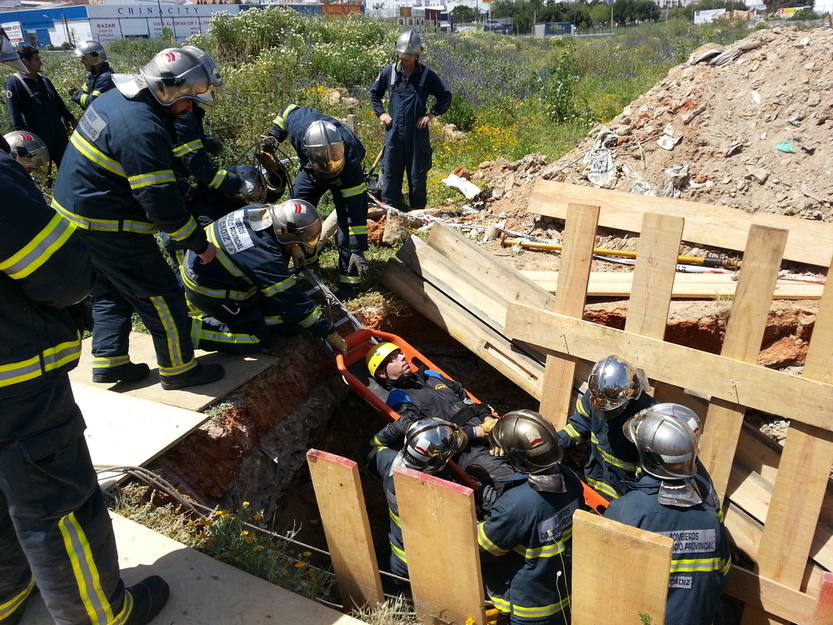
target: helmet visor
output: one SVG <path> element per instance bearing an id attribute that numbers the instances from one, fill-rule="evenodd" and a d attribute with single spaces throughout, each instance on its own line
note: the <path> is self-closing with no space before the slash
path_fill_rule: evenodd
<path id="1" fill-rule="evenodd" d="M 598 394 L 590 393 L 590 402 L 592 407 L 607 413 L 616 411 L 621 408 L 623 408 L 630 398 L 628 394 L 620 395 L 612 397 L 600 393 Z"/>
<path id="2" fill-rule="evenodd" d="M 312 146 L 306 148 L 306 153 L 312 168 L 316 173 L 329 178 L 337 176 L 343 170 L 345 162 L 344 153 L 344 145 L 342 142 L 323 146 Z"/>

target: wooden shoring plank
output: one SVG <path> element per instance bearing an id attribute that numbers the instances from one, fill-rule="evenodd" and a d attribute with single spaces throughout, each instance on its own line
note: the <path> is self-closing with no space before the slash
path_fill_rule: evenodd
<path id="1" fill-rule="evenodd" d="M 560 285 L 555 296 L 554 311 L 578 318 L 583 316 L 588 281 L 593 255 L 600 206 L 577 204 L 569 204 L 563 239 L 563 245 L 560 270 Z M 572 411 L 571 403 L 573 382 L 575 378 L 576 364 L 572 359 L 549 355 L 546 359 L 539 412 L 557 428 L 563 427 Z"/>
<path id="2" fill-rule="evenodd" d="M 833 625 L 833 573 L 824 573 L 817 601 L 816 610 L 812 625 Z"/>
<path id="3" fill-rule="evenodd" d="M 727 324 L 720 356 L 755 363 L 761 347 L 771 304 L 772 295 L 780 267 L 788 232 L 754 224 L 750 229 L 735 298 Z M 744 407 L 718 398 L 713 400 L 706 414 L 699 457 L 711 475 L 715 488 L 722 500 L 725 494 L 745 411 Z"/>
<path id="4" fill-rule="evenodd" d="M 473 242 L 452 229 L 438 224 L 433 224 L 428 239 L 428 244 L 448 258 L 451 266 L 462 272 L 473 275 L 479 281 L 498 286 L 502 297 L 508 302 L 523 303 L 549 310 L 554 310 L 554 296 L 525 278 L 512 268 L 499 262 L 491 253 L 482 249 Z"/>
<path id="5" fill-rule="evenodd" d="M 800 588 L 807 558 L 810 554 L 820 514 L 827 490 L 830 469 L 833 464 L 833 433 L 799 423 L 792 423 L 788 430 L 764 528 L 757 562 L 759 573 L 794 588 Z M 825 289 L 815 324 L 803 371 L 804 377 L 833 384 L 833 285 Z M 800 482 L 801 488 L 795 488 Z"/>
<path id="6" fill-rule="evenodd" d="M 394 484 L 402 529 L 404 546 L 408 559 L 408 568 L 416 615 L 427 625 L 439 625 L 447 623 L 463 625 L 470 619 L 477 625 L 485 623 L 484 595 L 476 533 L 476 517 L 473 491 L 463 486 L 404 467 L 394 469 Z"/>
<path id="7" fill-rule="evenodd" d="M 650 616 L 652 623 L 664 623 L 665 619 L 670 564 L 673 542 L 671 538 L 636 528 L 579 509 L 573 515 L 572 621 L 572 625 L 590 625 L 639 623 L 641 613 Z M 622 574 L 632 569 L 638 561 L 639 575 Z"/>
<path id="8" fill-rule="evenodd" d="M 389 261 L 382 278 L 383 284 L 404 299 L 421 314 L 446 332 L 525 391 L 536 397 L 540 397 L 540 387 L 543 374 L 543 365 L 528 354 L 515 347 L 509 339 L 486 324 L 454 301 L 440 289 L 424 281 L 396 261 Z"/>
<path id="9" fill-rule="evenodd" d="M 324 451 L 309 449 L 306 455 L 316 499 L 332 563 L 343 604 L 347 610 L 374 605 L 385 600 L 357 464 L 353 461 Z"/>
<path id="10" fill-rule="evenodd" d="M 827 384 L 777 371 L 750 363 L 606 327 L 590 322 L 513 303 L 507 315 L 506 335 L 531 344 L 541 350 L 593 361 L 611 353 L 619 353 L 636 366 L 643 368 L 650 378 L 724 400 L 833 431 L 830 407 L 833 403 L 833 385 Z"/>
<path id="11" fill-rule="evenodd" d="M 816 598 L 791 588 L 776 581 L 759 575 L 753 572 L 733 565 L 727 577 L 725 593 L 744 601 L 748 607 L 753 608 L 775 614 L 789 622 L 799 625 L 814 625 L 814 617 L 816 610 L 817 602 Z"/>
<path id="12" fill-rule="evenodd" d="M 833 224 L 816 222 L 793 217 L 762 213 L 751 215 L 744 211 L 723 206 L 675 199 L 652 197 L 551 181 L 539 180 L 533 186 L 528 202 L 528 212 L 564 220 L 568 203 L 602 204 L 599 226 L 638 233 L 643 212 L 657 212 L 686 218 L 683 240 L 700 244 L 742 252 L 745 248 L 748 231 L 753 224 L 789 230 L 790 235 L 784 255 L 785 259 L 823 267 L 828 266 L 833 245 Z"/>

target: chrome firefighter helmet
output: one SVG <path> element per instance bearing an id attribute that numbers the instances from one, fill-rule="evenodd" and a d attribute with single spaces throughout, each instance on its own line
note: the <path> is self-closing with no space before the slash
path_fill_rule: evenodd
<path id="1" fill-rule="evenodd" d="M 395 49 L 398 54 L 416 55 L 420 55 L 424 49 L 421 38 L 415 30 L 411 29 L 400 34 L 396 40 Z"/>
<path id="2" fill-rule="evenodd" d="M 684 418 L 686 409 L 680 405 L 664 403 L 649 407 L 626 421 L 623 427 L 623 433 L 637 447 L 641 469 L 646 473 L 661 480 L 662 484 L 659 494 L 659 501 L 664 504 L 687 507 L 701 503 L 702 499 L 694 480 L 697 470 L 698 438 L 694 431 Z"/>
<path id="3" fill-rule="evenodd" d="M 107 56 L 103 47 L 99 42 L 89 40 L 78 43 L 72 54 L 83 61 L 91 67 L 97 66 L 107 60 Z"/>
<path id="4" fill-rule="evenodd" d="M 229 173 L 233 173 L 241 179 L 241 186 L 237 194 L 238 197 L 250 203 L 259 204 L 265 202 L 268 190 L 267 184 L 263 175 L 259 169 L 250 165 L 241 165 L 228 168 Z"/>
<path id="5" fill-rule="evenodd" d="M 467 443 L 467 437 L 457 425 L 439 418 L 431 417 L 414 421 L 407 429 L 402 450 L 398 453 L 392 467 L 401 466 L 431 474 L 439 473 L 455 455 L 464 449 Z"/>
<path id="6" fill-rule="evenodd" d="M 213 89 L 223 84 L 215 65 L 211 57 L 194 46 L 187 46 L 182 48 L 167 48 L 156 54 L 151 61 L 140 69 L 141 80 L 158 102 L 164 106 L 169 106 L 178 101 L 187 98 L 208 106 L 212 105 L 214 100 Z"/>
<path id="7" fill-rule="evenodd" d="M 335 178 L 341 173 L 345 165 L 345 146 L 337 127 L 331 122 L 323 120 L 316 120 L 310 124 L 305 133 L 303 143 L 303 150 L 315 174 L 327 179 Z"/>
<path id="8" fill-rule="evenodd" d="M 19 57 L 15 48 L 2 28 L 0 28 L 0 62 L 8 66 L 14 70 L 26 73 L 28 70 Z"/>
<path id="9" fill-rule="evenodd" d="M 4 138 L 7 142 L 10 148 L 10 154 L 16 160 L 25 168 L 29 171 L 34 170 L 43 173 L 47 173 L 49 169 L 50 159 L 48 148 L 42 140 L 31 132 L 15 130 L 4 135 Z"/>
<path id="10" fill-rule="evenodd" d="M 607 418 L 612 418 L 620 414 L 628 402 L 639 397 L 643 391 L 647 390 L 648 384 L 644 371 L 633 366 L 615 355 L 611 355 L 595 363 L 591 371 L 588 382 L 591 406 L 606 413 Z"/>
<path id="11" fill-rule="evenodd" d="M 533 474 L 546 470 L 558 464 L 562 457 L 562 451 L 558 444 L 558 438 L 556 430 L 543 416 L 532 410 L 522 409 L 509 412 L 499 419 L 490 433 L 494 445 L 502 449 L 512 465 L 518 470 L 524 473 Z"/>
<path id="12" fill-rule="evenodd" d="M 314 206 L 305 200 L 291 199 L 269 207 L 273 229 L 279 242 L 285 245 L 296 244 L 301 246 L 306 253 L 313 253 L 319 241 L 322 227 L 320 216 Z"/>

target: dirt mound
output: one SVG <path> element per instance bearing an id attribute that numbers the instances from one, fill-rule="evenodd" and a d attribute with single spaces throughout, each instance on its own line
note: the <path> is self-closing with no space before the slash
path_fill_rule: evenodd
<path id="1" fill-rule="evenodd" d="M 664 197 L 676 197 L 726 205 L 752 212 L 771 212 L 833 222 L 833 72 L 833 29 L 802 31 L 776 28 L 757 32 L 727 48 L 710 43 L 694 52 L 687 63 L 672 68 L 664 80 L 633 102 L 609 123 L 595 127 L 581 144 L 553 164 L 538 155 L 530 155 L 515 163 L 500 161 L 484 163 L 475 178 L 489 181 L 493 191 L 486 203 L 489 213 L 505 216 L 517 225 L 530 222 L 524 214 L 529 181 L 542 178 Z"/>

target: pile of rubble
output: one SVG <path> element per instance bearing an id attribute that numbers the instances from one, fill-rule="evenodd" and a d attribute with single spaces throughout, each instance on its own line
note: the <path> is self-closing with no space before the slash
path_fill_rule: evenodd
<path id="1" fill-rule="evenodd" d="M 532 154 L 517 162 L 495 161 L 483 164 L 475 177 L 490 181 L 493 196 L 487 203 L 491 211 L 521 218 L 529 181 L 541 178 L 663 197 L 677 197 L 730 206 L 752 212 L 771 212 L 833 222 L 833 71 L 833 29 L 802 31 L 777 28 L 757 32 L 727 48 L 710 43 L 693 52 L 687 63 L 672 68 L 665 79 L 625 108 L 621 114 L 608 123 L 594 128 L 580 145 L 551 165 L 542 155 Z"/>

